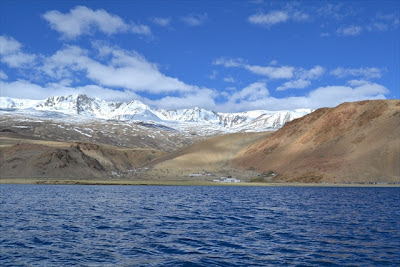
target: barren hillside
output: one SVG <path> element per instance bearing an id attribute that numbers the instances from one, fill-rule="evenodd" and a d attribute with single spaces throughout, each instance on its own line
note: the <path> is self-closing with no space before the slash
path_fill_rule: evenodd
<path id="1" fill-rule="evenodd" d="M 289 123 L 269 137 L 259 141 L 240 151 L 234 159 L 234 165 L 239 168 L 244 169 L 252 168 L 260 172 L 272 170 L 279 175 L 274 178 L 277 180 L 295 182 L 379 182 L 400 181 L 400 100 L 377 100 L 341 104 L 335 108 L 327 108 L 319 109 L 312 113 Z"/>
<path id="2" fill-rule="evenodd" d="M 8 132 L 2 132 L 0 135 L 1 146 L 0 147 L 0 177 L 35 178 L 74 178 L 72 179 L 102 177 L 111 178 L 115 176 L 123 175 L 128 176 L 132 174 L 127 171 L 140 166 L 164 154 L 164 152 L 152 149 L 128 148 L 120 148 L 108 145 L 74 142 L 65 142 L 47 141 L 35 139 L 29 139 L 20 135 Z"/>
<path id="3" fill-rule="evenodd" d="M 239 133 L 213 137 L 164 156 L 157 159 L 153 162 L 151 162 L 147 165 L 152 167 L 152 171 L 149 175 L 156 176 L 158 175 L 167 177 L 186 176 L 191 173 L 198 172 L 204 170 L 208 172 L 221 174 L 222 175 L 234 174 L 235 172 L 231 163 L 232 159 L 240 150 L 258 140 L 266 138 L 272 132 L 265 132 L 263 133 Z"/>

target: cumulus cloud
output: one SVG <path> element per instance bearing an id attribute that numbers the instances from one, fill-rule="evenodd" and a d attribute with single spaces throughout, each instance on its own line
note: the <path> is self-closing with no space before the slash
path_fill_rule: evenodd
<path id="1" fill-rule="evenodd" d="M 56 10 L 49 11 L 44 14 L 43 18 L 50 23 L 50 27 L 62 34 L 63 37 L 69 39 L 73 39 L 83 35 L 89 35 L 96 31 L 96 30 L 109 35 L 121 32 L 130 32 L 142 35 L 151 35 L 151 31 L 148 26 L 134 23 L 128 24 L 123 19 L 116 15 L 111 14 L 102 9 L 97 10 L 93 10 L 84 6 L 78 6 L 70 10 L 70 12 L 64 14 Z"/>
<path id="2" fill-rule="evenodd" d="M 2 89 L 2 95 L 15 98 L 31 99 L 35 99 L 39 100 L 44 99 L 50 96 L 59 96 L 75 94 L 85 94 L 89 96 L 111 101 L 122 101 L 139 100 L 148 105 L 158 108 L 176 109 L 185 108 L 190 108 L 197 106 L 212 110 L 218 109 L 214 99 L 219 95 L 214 90 L 203 88 L 177 96 L 168 96 L 158 99 L 151 99 L 143 97 L 129 90 L 116 90 L 92 84 L 83 86 L 76 86 L 76 87 L 65 85 L 61 82 L 57 83 L 49 83 L 43 86 L 31 82 L 26 80 L 19 80 L 11 82 L 5 82 L 0 79 L 0 86 Z"/>
<path id="3" fill-rule="evenodd" d="M 340 78 L 348 77 L 349 76 L 362 77 L 366 79 L 379 78 L 381 78 L 382 74 L 382 70 L 379 69 L 374 67 L 366 68 L 348 68 L 338 67 L 330 72 L 330 74 Z"/>
<path id="4" fill-rule="evenodd" d="M 317 88 L 302 96 L 278 98 L 269 95 L 268 90 L 265 83 L 259 82 L 251 84 L 238 92 L 225 96 L 228 100 L 227 102 L 220 105 L 218 110 L 228 112 L 235 112 L 260 109 L 269 110 L 286 110 L 301 108 L 310 108 L 314 109 L 322 107 L 333 107 L 345 102 L 349 102 L 365 100 L 381 99 L 385 99 L 385 94 L 389 93 L 388 89 L 384 86 L 379 84 L 361 80 L 357 82 L 355 81 L 350 82 L 348 86 L 339 85 L 335 86 L 327 86 Z M 255 96 L 250 97 L 250 94 L 255 94 Z"/>
<path id="5" fill-rule="evenodd" d="M 293 75 L 295 79 L 290 81 L 288 81 L 283 84 L 275 89 L 278 91 L 283 91 L 289 89 L 302 89 L 310 86 L 311 85 L 311 81 L 309 80 L 314 80 L 319 78 L 320 77 L 325 73 L 325 69 L 318 65 L 310 69 L 299 68 L 295 68 L 294 70 L 294 74 Z"/>
<path id="6" fill-rule="evenodd" d="M 350 102 L 363 100 L 368 99 L 385 99 L 384 95 L 389 92 L 387 88 L 382 85 L 375 83 L 368 82 L 361 85 L 355 86 L 329 86 L 317 88 L 316 90 L 310 92 L 308 97 L 311 106 L 321 107 L 325 106 L 330 107 L 336 106 L 344 102 Z"/>
<path id="7" fill-rule="evenodd" d="M 0 81 L 0 86 L 2 89 L 2 95 L 15 98 L 34 99 L 40 100 L 46 98 L 50 96 L 60 96 L 67 95 L 76 94 L 80 93 L 88 95 L 92 97 L 97 97 L 106 100 L 120 101 L 124 101 L 136 99 L 140 99 L 140 96 L 132 92 L 128 91 L 122 91 L 106 88 L 96 85 L 89 85 L 73 87 L 67 86 L 62 83 L 50 83 L 43 86 L 38 85 L 25 80 L 19 80 L 11 82 L 6 82 Z"/>
<path id="8" fill-rule="evenodd" d="M 351 25 L 349 26 L 341 27 L 337 29 L 336 33 L 339 35 L 346 36 L 355 36 L 360 35 L 362 31 L 362 27 L 360 26 L 355 25 Z"/>
<path id="9" fill-rule="evenodd" d="M 276 91 L 283 91 L 289 89 L 302 89 L 307 87 L 311 85 L 311 82 L 308 80 L 299 79 L 299 80 L 290 81 L 286 82 L 281 86 L 277 87 Z"/>
<path id="10" fill-rule="evenodd" d="M 75 87 L 68 85 L 68 82 L 50 83 L 43 86 L 38 85 L 25 80 L 19 80 L 11 82 L 7 82 L 0 80 L 0 86 L 2 89 L 2 95 L 17 98 L 42 99 L 52 95 L 55 96 L 82 93 L 92 96 L 108 100 L 121 101 L 126 101 L 136 99 L 154 107 L 171 109 L 188 108 L 195 106 L 217 111 L 232 112 L 236 112 L 261 109 L 266 110 L 287 110 L 299 108 L 308 108 L 333 107 L 345 102 L 378 99 L 385 99 L 385 95 L 389 92 L 387 88 L 382 85 L 362 80 L 355 80 L 349 81 L 348 86 L 341 85 L 320 87 L 303 96 L 277 98 L 270 95 L 265 82 L 258 82 L 252 83 L 240 90 L 228 91 L 221 93 L 205 88 L 199 88 L 198 90 L 187 92 L 174 96 L 167 96 L 157 99 L 147 99 L 128 90 L 119 91 L 96 85 L 79 86 Z M 222 94 L 226 98 L 226 102 L 217 104 L 214 100 Z"/>
<path id="11" fill-rule="evenodd" d="M 4 36 L 0 36 L 0 61 L 4 63 L 13 68 L 28 67 L 34 63 L 36 59 L 36 55 L 30 54 L 25 53 L 21 51 L 22 45 L 12 37 Z"/>
<path id="12" fill-rule="evenodd" d="M 194 14 L 188 15 L 184 17 L 181 18 L 181 20 L 185 23 L 190 26 L 199 26 L 203 24 L 207 21 L 208 17 L 207 13 L 203 13 L 205 14 Z"/>
<path id="13" fill-rule="evenodd" d="M 109 59 L 106 63 L 102 63 L 93 59 L 89 56 L 87 51 L 76 46 L 68 46 L 57 52 L 46 60 L 43 70 L 49 76 L 60 79 L 72 77 L 75 72 L 83 72 L 87 78 L 103 86 L 108 86 L 127 89 L 137 92 L 145 92 L 154 94 L 180 91 L 180 92 L 196 90 L 196 86 L 189 85 L 176 78 L 167 76 L 160 72 L 156 64 L 149 62 L 141 55 L 134 51 L 128 51 L 116 48 L 105 46 L 99 46 L 98 49 L 103 57 L 108 57 Z"/>
<path id="14" fill-rule="evenodd" d="M 229 102 L 234 103 L 239 103 L 243 101 L 256 101 L 260 99 L 263 99 L 269 96 L 269 92 L 267 88 L 266 83 L 262 82 L 256 82 L 247 86 L 241 90 L 232 94 L 229 99 Z"/>

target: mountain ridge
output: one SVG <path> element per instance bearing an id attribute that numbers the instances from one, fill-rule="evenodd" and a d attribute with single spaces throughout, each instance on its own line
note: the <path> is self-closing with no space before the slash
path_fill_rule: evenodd
<path id="1" fill-rule="evenodd" d="M 232 113 L 228 113 L 216 112 L 196 107 L 188 109 L 177 109 L 173 110 L 161 109 L 152 109 L 147 105 L 137 100 L 133 100 L 128 102 L 106 101 L 98 98 L 93 98 L 83 94 L 78 94 L 74 95 L 60 96 L 56 97 L 54 96 L 41 100 L 20 99 L 5 97 L 0 97 L 0 109 L 5 110 L 22 110 L 29 114 L 29 110 L 42 111 L 51 111 L 69 115 L 70 116 L 110 120 L 129 121 L 148 121 L 171 125 L 175 125 L 179 128 L 184 124 L 197 124 L 205 126 L 214 126 L 219 127 L 223 131 L 231 132 L 242 131 L 254 131 L 275 130 L 281 127 L 286 123 L 292 120 L 310 113 L 312 109 L 302 109 L 275 111 L 260 110 Z"/>

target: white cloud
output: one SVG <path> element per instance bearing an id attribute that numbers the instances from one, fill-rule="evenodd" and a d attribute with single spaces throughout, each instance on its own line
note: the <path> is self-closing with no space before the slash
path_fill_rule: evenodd
<path id="1" fill-rule="evenodd" d="M 322 76 L 325 72 L 325 69 L 321 66 L 317 65 L 312 68 L 308 70 L 301 68 L 296 69 L 295 74 L 295 76 L 301 79 L 310 79 L 312 80 L 317 79 Z"/>
<path id="2" fill-rule="evenodd" d="M 213 72 L 207 77 L 211 80 L 215 80 L 218 74 L 219 73 L 215 70 L 211 71 Z"/>
<path id="3" fill-rule="evenodd" d="M 309 93 L 308 98 L 311 106 L 315 108 L 324 106 L 329 107 L 336 106 L 344 102 L 350 102 L 363 100 L 370 99 L 385 99 L 385 94 L 389 93 L 388 89 L 380 84 L 374 83 L 369 82 L 362 85 L 350 87 L 351 86 L 333 86 L 321 87 Z"/>
<path id="4" fill-rule="evenodd" d="M 0 79 L 3 80 L 7 80 L 8 78 L 7 74 L 4 72 L 0 70 Z"/>
<path id="5" fill-rule="evenodd" d="M 243 65 L 244 64 L 244 60 L 239 58 L 235 59 L 233 59 L 221 57 L 221 58 L 214 60 L 213 64 L 216 65 L 223 65 L 225 67 L 239 67 Z"/>
<path id="6" fill-rule="evenodd" d="M 283 84 L 275 89 L 278 91 L 283 91 L 289 89 L 302 89 L 307 87 L 311 85 L 311 80 L 317 79 L 322 76 L 325 72 L 324 68 L 318 65 L 317 65 L 312 68 L 308 70 L 303 68 L 295 68 L 294 71 L 294 75 L 292 75 L 298 79 L 288 81 Z"/>
<path id="7" fill-rule="evenodd" d="M 373 18 L 371 22 L 366 28 L 369 31 L 374 31 L 383 32 L 397 29 L 399 27 L 400 23 L 400 19 L 398 15 L 392 14 L 382 14 L 378 13 L 375 18 Z"/>
<path id="8" fill-rule="evenodd" d="M 242 89 L 241 91 L 236 92 L 232 94 L 229 100 L 229 102 L 234 103 L 236 103 L 244 101 L 257 101 L 255 100 L 263 99 L 269 96 L 269 92 L 264 82 L 255 82 Z"/>
<path id="9" fill-rule="evenodd" d="M 145 25 L 135 24 L 136 23 L 129 24 L 125 23 L 123 19 L 116 15 L 110 14 L 106 11 L 102 9 L 97 10 L 93 10 L 84 6 L 77 6 L 68 13 L 64 14 L 56 10 L 49 11 L 44 14 L 43 18 L 50 23 L 50 27 L 62 34 L 63 37 L 69 39 L 73 39 L 83 35 L 89 35 L 97 30 L 109 35 L 121 32 L 131 32 L 142 35 L 151 35 L 151 31 L 149 27 Z"/>
<path id="10" fill-rule="evenodd" d="M 364 100 L 385 99 L 385 94 L 389 93 L 388 89 L 382 85 L 375 83 L 365 81 L 361 81 L 357 83 L 355 82 L 348 86 L 332 86 L 320 87 L 303 96 L 279 98 L 276 98 L 269 95 L 265 83 L 257 83 L 251 84 L 242 90 L 231 95 L 225 95 L 228 101 L 219 106 L 219 111 L 230 112 L 235 112 L 260 109 L 269 110 L 288 110 L 300 108 L 310 108 L 314 109 L 322 107 L 333 107 L 345 102 L 350 102 Z M 254 94 L 256 95 L 250 99 L 250 94 Z M 258 93 L 254 88 L 260 88 Z"/>
<path id="11" fill-rule="evenodd" d="M 133 33 L 141 35 L 150 36 L 152 34 L 151 31 L 150 27 L 146 25 L 140 24 L 131 24 L 130 27 L 130 31 Z"/>
<path id="12" fill-rule="evenodd" d="M 195 107 L 199 107 L 211 110 L 217 109 L 217 106 L 215 102 L 215 98 L 219 95 L 215 91 L 210 89 L 203 88 L 189 93 L 184 93 L 179 96 L 167 96 L 160 99 L 155 100 L 143 99 L 143 102 L 151 106 L 154 106 L 158 108 L 172 109 L 191 108 Z"/>
<path id="13" fill-rule="evenodd" d="M 235 81 L 235 79 L 231 76 L 226 76 L 228 77 L 224 77 L 223 80 L 225 82 L 234 83 Z"/>
<path id="14" fill-rule="evenodd" d="M 309 15 L 303 12 L 299 11 L 295 11 L 292 15 L 293 20 L 298 21 L 305 21 L 309 19 Z"/>
<path id="15" fill-rule="evenodd" d="M 150 20 L 152 20 L 152 22 L 160 26 L 165 27 L 169 26 L 171 22 L 171 18 L 169 17 L 154 17 Z"/>
<path id="16" fill-rule="evenodd" d="M 157 100 L 144 98 L 128 90 L 121 91 L 111 89 L 96 85 L 90 85 L 74 87 L 67 85 L 68 81 L 56 83 L 50 83 L 43 86 L 37 85 L 25 80 L 19 80 L 11 82 L 5 82 L 0 79 L 0 88 L 2 88 L 2 96 L 6 96 L 18 98 L 43 99 L 49 96 L 55 96 L 81 93 L 107 100 L 122 101 L 127 101 L 135 99 L 139 100 L 151 106 L 170 109 L 187 108 L 197 106 L 216 111 L 235 112 L 262 109 L 267 110 L 287 110 L 299 108 L 308 108 L 333 107 L 345 102 L 378 99 L 385 99 L 385 94 L 389 93 L 387 88 L 379 84 L 366 81 L 353 81 L 349 82 L 349 86 L 332 86 L 320 87 L 303 96 L 279 98 L 271 97 L 264 82 L 256 82 L 249 85 L 239 91 L 226 91 L 219 94 L 214 90 L 203 88 L 190 92 L 185 92 L 176 96 L 167 96 Z M 216 105 L 215 99 L 220 96 L 224 96 L 228 101 Z"/>
<path id="17" fill-rule="evenodd" d="M 289 19 L 289 16 L 287 12 L 283 11 L 275 11 L 277 10 L 264 14 L 265 13 L 260 13 L 251 15 L 248 19 L 249 22 L 253 24 L 257 24 L 267 26 L 269 26 L 280 23 L 285 22 Z"/>
<path id="18" fill-rule="evenodd" d="M 244 64 L 244 68 L 255 74 L 266 76 L 272 79 L 289 79 L 293 77 L 293 73 L 295 68 L 290 66 L 283 66 L 279 67 L 265 66 L 250 65 L 246 64 L 245 66 Z"/>
<path id="19" fill-rule="evenodd" d="M 21 51 L 22 45 L 12 37 L 4 36 L 0 36 L 0 60 L 4 63 L 13 68 L 28 67 L 36 61 L 36 55 L 30 54 L 25 53 Z"/>
<path id="20" fill-rule="evenodd" d="M 346 83 L 350 85 L 350 86 L 354 86 L 355 87 L 367 84 L 371 83 L 370 82 L 365 80 L 351 80 Z"/>
<path id="21" fill-rule="evenodd" d="M 82 93 L 93 97 L 97 97 L 105 100 L 124 101 L 136 99 L 141 99 L 138 95 L 132 92 L 128 91 L 122 91 L 114 90 L 96 85 L 88 85 L 84 86 L 72 87 L 66 86 L 61 83 L 50 83 L 44 86 L 38 85 L 25 80 L 18 80 L 11 82 L 6 82 L 0 81 L 0 86 L 2 89 L 2 94 L 9 97 L 31 99 L 44 99 L 50 96 L 58 96 Z"/>
<path id="22" fill-rule="evenodd" d="M 160 72 L 156 64 L 149 62 L 142 56 L 136 52 L 126 51 L 121 49 L 104 46 L 99 46 L 98 49 L 103 57 L 110 57 L 109 61 L 104 64 L 89 57 L 87 51 L 75 46 L 69 46 L 59 51 L 46 60 L 43 70 L 46 74 L 55 78 L 71 78 L 76 71 L 85 73 L 86 77 L 95 82 L 103 86 L 117 87 L 131 90 L 137 92 L 145 92 L 155 94 L 169 92 L 178 92 L 193 91 L 199 87 L 186 84 L 178 79 L 167 76 Z"/>
<path id="23" fill-rule="evenodd" d="M 274 66 L 274 65 L 278 65 L 278 61 L 276 60 L 271 60 L 269 64 L 269 65 Z"/>
<path id="24" fill-rule="evenodd" d="M 255 74 L 266 76 L 272 79 L 289 79 L 293 77 L 294 72 L 295 68 L 290 66 L 262 66 L 246 64 L 244 60 L 239 58 L 235 59 L 227 58 L 222 57 L 217 59 L 212 63 L 215 65 L 221 65 L 228 68 L 231 67 L 240 67 L 246 69 L 251 72 Z"/>
<path id="25" fill-rule="evenodd" d="M 337 32 L 338 35 L 347 36 L 355 36 L 360 35 L 362 31 L 362 27 L 360 26 L 353 25 L 349 26 L 343 27 L 338 28 L 336 32 Z"/>
<path id="26" fill-rule="evenodd" d="M 276 91 L 283 91 L 289 89 L 300 89 L 305 88 L 311 85 L 311 82 L 308 80 L 299 79 L 299 80 L 290 81 L 286 82 L 281 86 L 277 87 Z"/>
<path id="27" fill-rule="evenodd" d="M 330 72 L 330 74 L 340 78 L 348 77 L 349 76 L 362 77 L 366 79 L 377 78 L 381 78 L 382 74 L 382 70 L 379 69 L 374 67 L 366 68 L 348 68 L 338 67 Z"/>
<path id="28" fill-rule="evenodd" d="M 22 46 L 19 42 L 14 39 L 14 38 L 2 35 L 1 37 L 0 35 L 0 55 L 3 55 L 14 54 L 20 51 Z"/>
<path id="29" fill-rule="evenodd" d="M 309 19 L 309 15 L 308 14 L 303 12 L 304 11 L 297 10 L 290 5 L 287 5 L 287 6 L 286 10 L 274 10 L 267 13 L 260 13 L 254 14 L 248 17 L 248 21 L 253 24 L 269 27 L 280 23 L 284 23 L 289 21 L 290 20 L 297 22 L 300 22 L 305 21 Z"/>
<path id="30" fill-rule="evenodd" d="M 187 25 L 192 26 L 199 26 L 203 24 L 207 21 L 208 17 L 207 13 L 203 13 L 205 14 L 192 14 L 181 18 L 181 20 L 187 24 Z"/>
<path id="31" fill-rule="evenodd" d="M 351 7 L 350 5 L 344 5 L 341 3 L 335 3 L 326 2 L 316 10 L 318 15 L 326 19 L 328 18 L 332 18 L 338 21 L 340 21 L 349 16 L 354 16 L 356 15 L 354 11 Z"/>
<path id="32" fill-rule="evenodd" d="M 367 27 L 367 30 L 370 31 L 377 31 L 381 32 L 388 31 L 389 29 L 389 25 L 386 24 L 381 22 L 375 22 L 373 23 Z"/>
<path id="33" fill-rule="evenodd" d="M 203 88 L 198 90 L 173 97 L 169 96 L 154 100 L 142 97 L 133 92 L 128 90 L 120 91 L 96 85 L 90 85 L 73 87 L 64 85 L 62 82 L 56 83 L 50 83 L 43 86 L 38 85 L 25 80 L 19 80 L 11 82 L 5 82 L 0 79 L 0 86 L 2 89 L 2 96 L 6 96 L 16 98 L 35 99 L 39 100 L 44 99 L 50 96 L 59 96 L 75 94 L 85 94 L 89 96 L 112 101 L 122 101 L 139 100 L 148 105 L 158 108 L 178 109 L 181 108 L 190 108 L 197 106 L 211 110 L 215 110 L 217 106 L 214 99 L 219 95 L 216 92 L 210 89 Z"/>

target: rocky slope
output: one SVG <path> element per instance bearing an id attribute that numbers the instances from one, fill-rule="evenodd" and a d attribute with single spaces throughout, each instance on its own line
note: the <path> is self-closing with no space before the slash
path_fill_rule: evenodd
<path id="1" fill-rule="evenodd" d="M 2 145 L 0 148 L 0 178 L 69 178 L 74 179 L 97 178 L 108 178 L 119 177 L 122 175 L 127 178 L 134 176 L 137 168 L 154 159 L 163 155 L 162 151 L 150 149 L 126 149 L 105 145 L 77 142 L 54 142 L 35 139 L 28 139 L 24 136 L 9 132 L 0 132 L 0 138 Z"/>
<path id="2" fill-rule="evenodd" d="M 294 182 L 400 182 L 400 100 L 377 100 L 342 104 L 335 108 L 327 108 L 319 109 L 308 115 L 290 122 L 269 137 L 255 143 L 239 152 L 234 159 L 234 166 L 243 169 L 253 169 L 259 172 L 279 174 L 272 179 L 274 180 Z"/>

